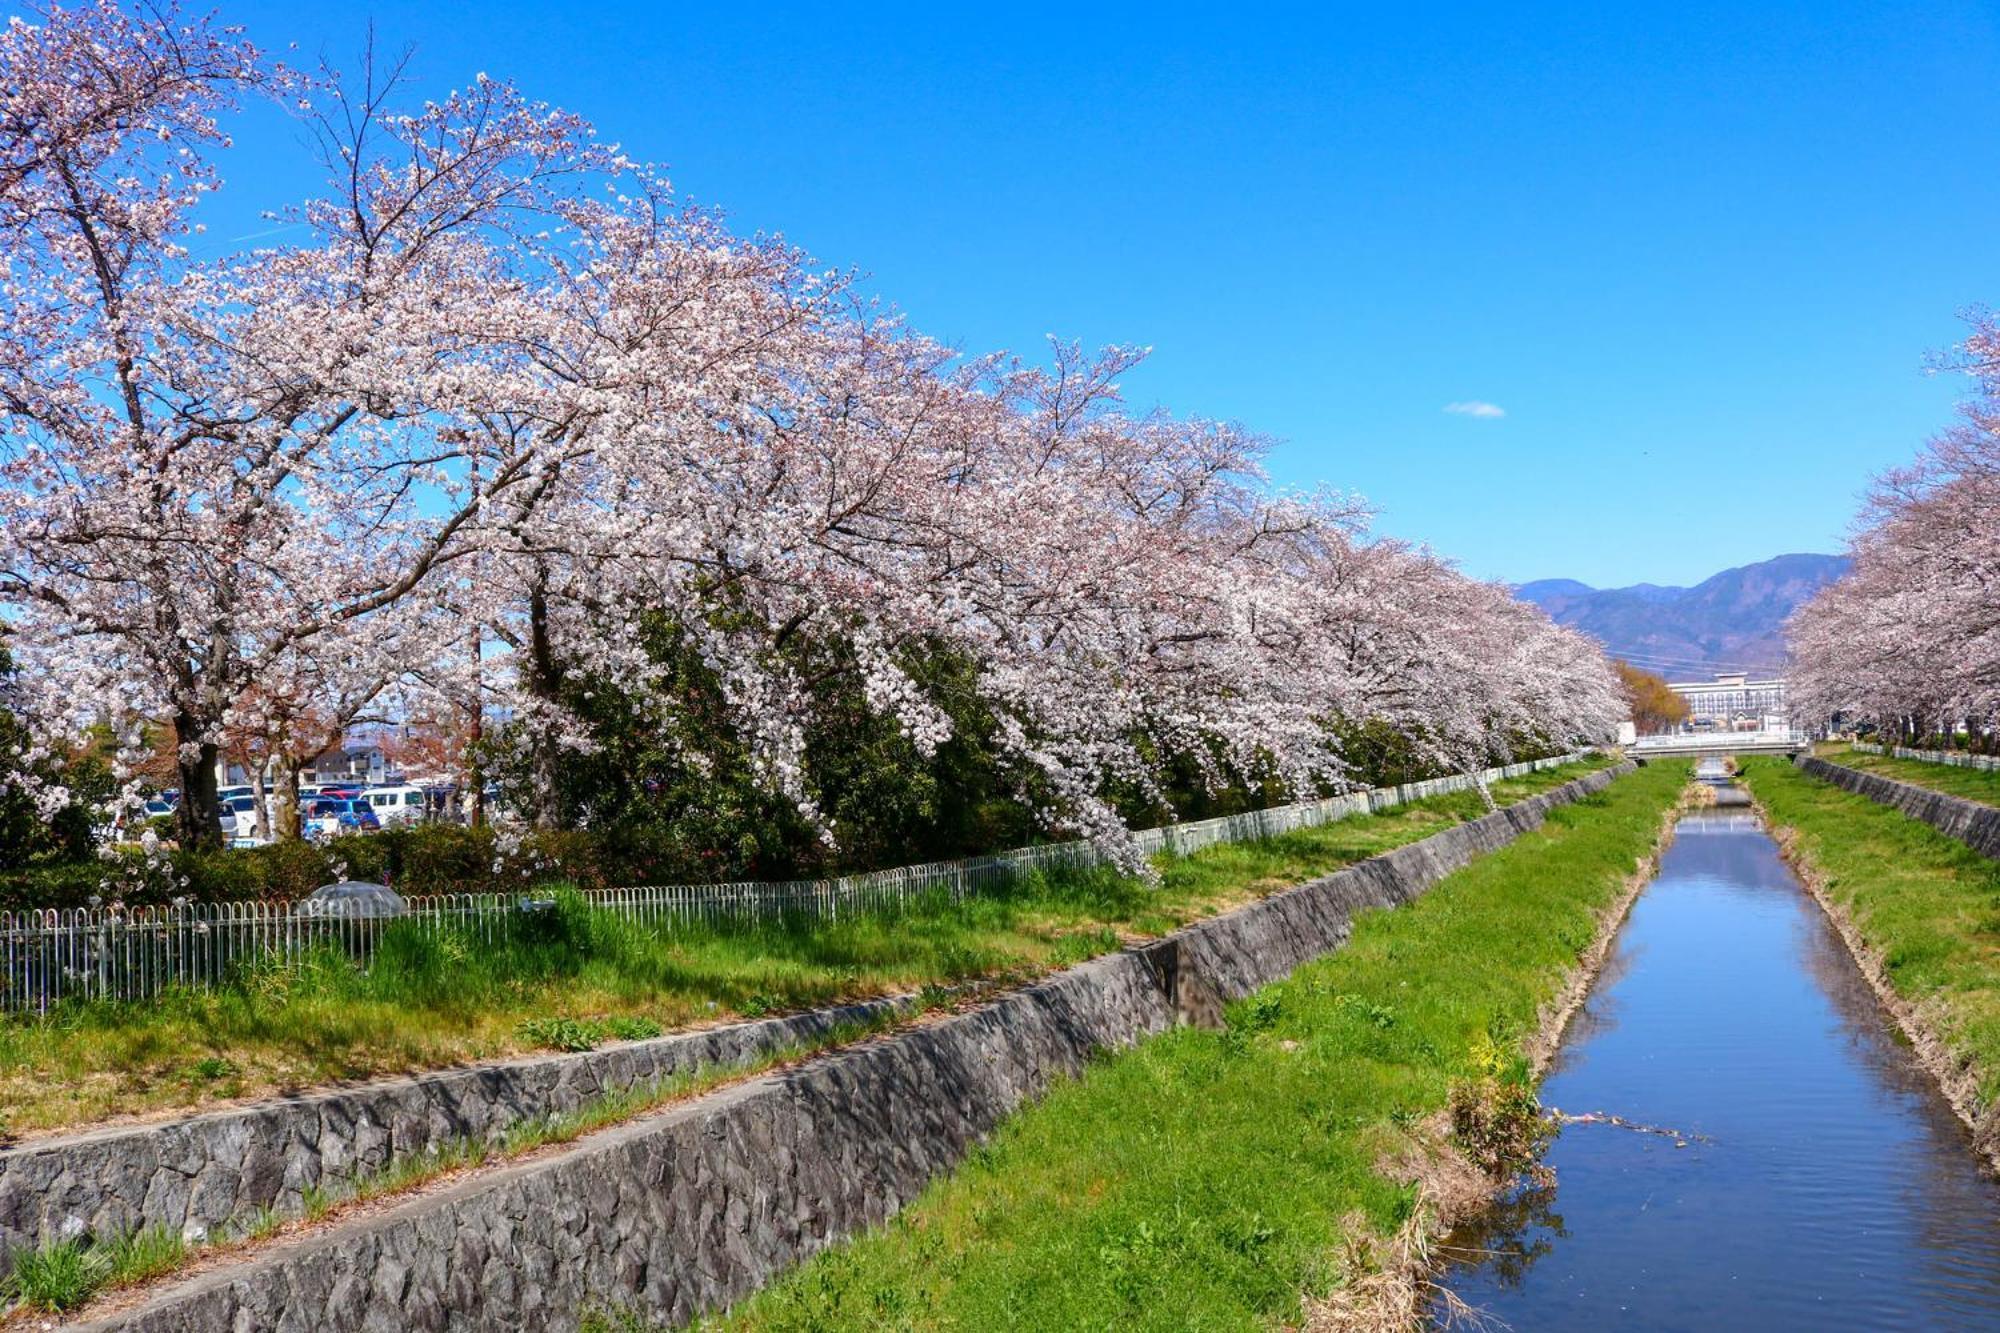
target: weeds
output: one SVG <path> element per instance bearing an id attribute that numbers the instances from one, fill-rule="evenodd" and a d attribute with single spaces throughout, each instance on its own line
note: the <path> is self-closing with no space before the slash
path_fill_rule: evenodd
<path id="1" fill-rule="evenodd" d="M 318 1184 L 304 1188 L 301 1194 L 301 1209 L 303 1218 L 309 1222 L 316 1222 L 327 1216 L 341 1201 L 338 1195 L 328 1188 Z"/>
<path id="2" fill-rule="evenodd" d="M 665 1031 L 657 1021 L 641 1016 L 616 1016 L 602 1021 L 543 1016 L 523 1020 L 519 1026 L 520 1037 L 530 1046 L 565 1052 L 582 1052 L 594 1049 L 607 1039 L 638 1040 L 658 1037 Z"/>
<path id="3" fill-rule="evenodd" d="M 59 1313 L 79 1307 L 104 1283 L 108 1269 L 104 1253 L 89 1246 L 85 1240 L 73 1238 L 42 1245 L 39 1249 L 18 1252 L 12 1256 L 12 1269 L 0 1290 L 10 1299 L 30 1309 Z"/>
<path id="4" fill-rule="evenodd" d="M 592 1050 L 604 1040 L 606 1030 L 603 1025 L 566 1017 L 537 1017 L 525 1020 L 518 1026 L 522 1038 L 531 1046 L 565 1052 L 580 1052 Z"/>
<path id="5" fill-rule="evenodd" d="M 11 1271 L 0 1287 L 0 1303 L 13 1302 L 28 1309 L 59 1313 L 80 1308 L 104 1287 L 140 1283 L 179 1268 L 186 1260 L 190 1247 L 179 1233 L 157 1224 L 95 1244 L 88 1236 L 70 1238 L 11 1254 Z"/>
<path id="6" fill-rule="evenodd" d="M 1452 1084 L 1447 1105 L 1454 1143 L 1481 1172 L 1490 1179 L 1509 1181 L 1526 1174 L 1533 1185 L 1553 1185 L 1553 1175 L 1541 1161 L 1543 1149 L 1556 1132 L 1556 1124 L 1544 1116 L 1525 1062 L 1519 1054 L 1506 1051 L 1488 1036 L 1474 1042 L 1470 1054 L 1472 1076 Z"/>
<path id="7" fill-rule="evenodd" d="M 604 1027 L 611 1038 L 628 1041 L 650 1039 L 662 1035 L 664 1029 L 657 1021 L 641 1016 L 614 1016 L 605 1022 Z"/>
<path id="8" fill-rule="evenodd" d="M 143 1282 L 177 1269 L 184 1263 L 189 1251 L 188 1243 L 180 1232 L 161 1225 L 154 1225 L 116 1238 L 104 1247 L 107 1264 L 106 1285 L 122 1285 Z"/>
<path id="9" fill-rule="evenodd" d="M 282 1229 L 288 1219 L 277 1208 L 266 1206 L 255 1211 L 235 1229 L 236 1238 L 247 1243 L 254 1243 L 267 1239 Z"/>
<path id="10" fill-rule="evenodd" d="M 197 1061 L 189 1067 L 190 1076 L 197 1080 L 211 1082 L 230 1076 L 236 1072 L 235 1067 L 227 1058 L 216 1056 L 210 1056 Z"/>

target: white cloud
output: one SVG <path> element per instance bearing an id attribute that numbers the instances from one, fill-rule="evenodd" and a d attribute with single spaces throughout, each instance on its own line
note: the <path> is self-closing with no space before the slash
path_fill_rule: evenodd
<path id="1" fill-rule="evenodd" d="M 1507 414 L 1503 408 L 1495 404 L 1477 400 L 1448 403 L 1443 410 L 1449 413 L 1484 419 L 1501 419 Z"/>

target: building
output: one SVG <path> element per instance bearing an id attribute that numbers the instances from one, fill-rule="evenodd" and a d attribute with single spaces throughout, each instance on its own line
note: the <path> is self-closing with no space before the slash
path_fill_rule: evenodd
<path id="1" fill-rule="evenodd" d="M 300 781 L 308 785 L 325 785 L 344 782 L 362 782 L 379 785 L 390 777 L 387 755 L 380 745 L 356 741 L 351 741 L 336 749 L 332 749 L 318 756 L 300 771 Z"/>
<path id="2" fill-rule="evenodd" d="M 1689 722 L 1698 727 L 1743 730 L 1757 729 L 1780 730 L 1786 726 L 1785 681 L 1781 678 L 1753 680 L 1745 672 L 1717 673 L 1713 682 L 1669 682 L 1669 688 L 1686 701 L 1689 707 Z"/>

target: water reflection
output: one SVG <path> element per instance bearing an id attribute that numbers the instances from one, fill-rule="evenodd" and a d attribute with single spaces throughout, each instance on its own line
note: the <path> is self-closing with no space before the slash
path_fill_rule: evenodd
<path id="1" fill-rule="evenodd" d="M 1446 1241 L 1457 1264 L 1445 1282 L 1460 1298 L 1518 1329 L 1855 1328 L 2000 1328 L 2000 1184 L 1980 1171 L 1964 1131 L 1897 1037 L 1826 919 L 1803 893 L 1755 816 L 1719 811 L 1686 816 L 1654 882 L 1622 929 L 1614 959 L 1569 1027 L 1542 1100 L 1570 1112 L 1602 1111 L 1707 1137 L 1678 1148 L 1673 1140 L 1599 1124 L 1567 1126 L 1549 1150 L 1559 1181 L 1554 1191 L 1524 1191 Z"/>
<path id="2" fill-rule="evenodd" d="M 1517 1190 L 1476 1219 L 1457 1228 L 1436 1248 L 1450 1263 L 1482 1265 L 1492 1281 L 1504 1287 L 1519 1286 L 1534 1263 L 1552 1251 L 1557 1241 L 1569 1237 L 1562 1216 L 1555 1211 L 1556 1188 L 1528 1185 Z"/>

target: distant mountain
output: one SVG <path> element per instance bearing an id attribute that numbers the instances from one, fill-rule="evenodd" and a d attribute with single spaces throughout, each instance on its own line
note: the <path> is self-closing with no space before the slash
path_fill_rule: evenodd
<path id="1" fill-rule="evenodd" d="M 1517 594 L 1545 609 L 1558 623 L 1573 626 L 1600 639 L 1611 653 L 1675 679 L 1700 678 L 1721 669 L 1773 670 L 1784 663 L 1783 623 L 1792 610 L 1848 570 L 1847 557 L 1815 554 L 1789 554 L 1722 572 L 1691 588 L 1641 584 L 1619 589 L 1595 589 L 1571 579 L 1547 579 L 1520 585 Z"/>

